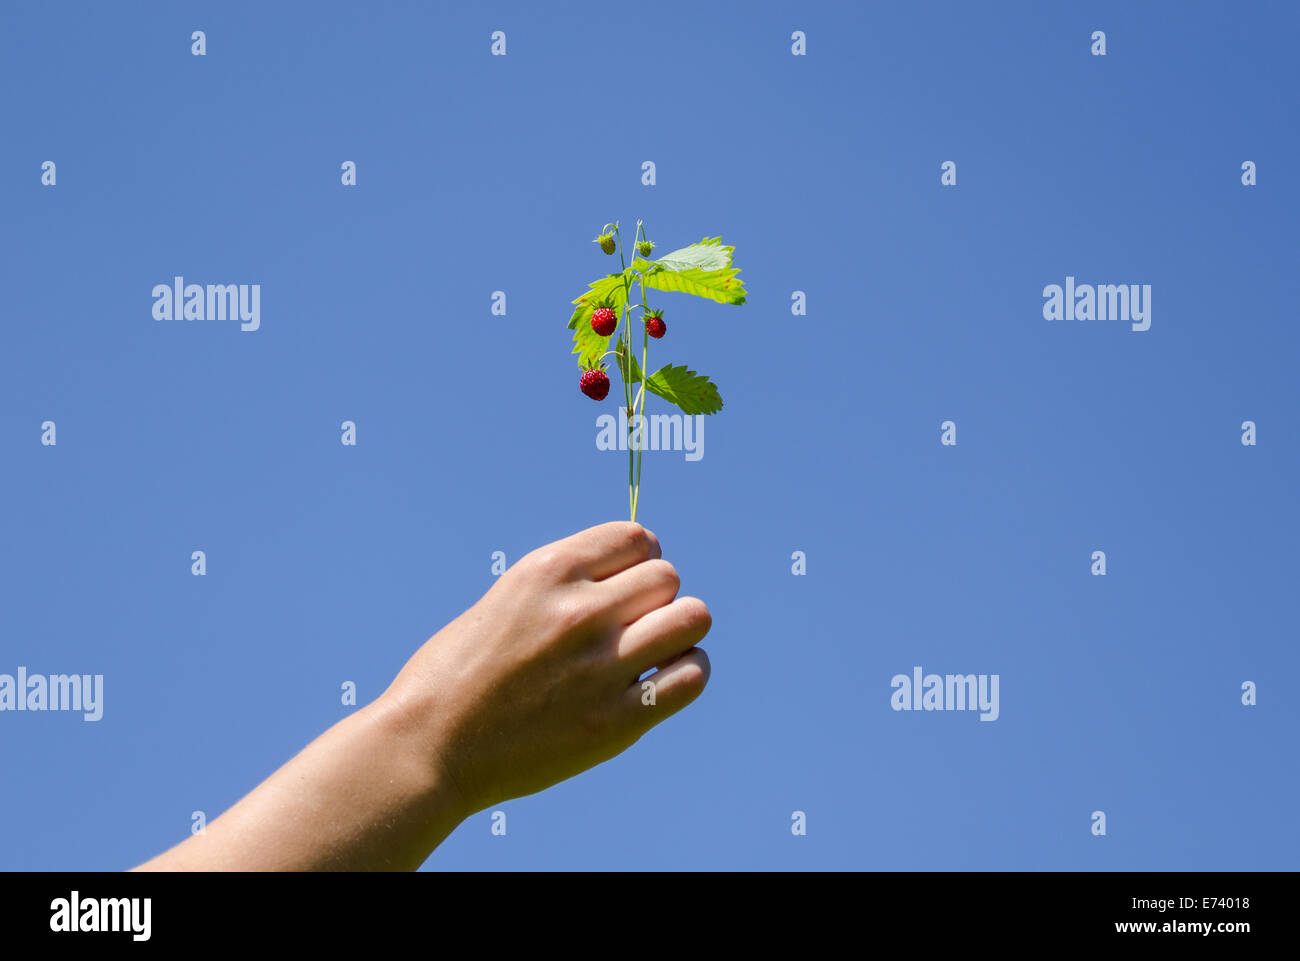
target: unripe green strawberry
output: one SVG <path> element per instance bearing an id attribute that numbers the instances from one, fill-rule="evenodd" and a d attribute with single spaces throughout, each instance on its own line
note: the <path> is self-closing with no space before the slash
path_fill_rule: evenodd
<path id="1" fill-rule="evenodd" d="M 599 244 L 603 252 L 608 255 L 613 255 L 616 251 L 616 242 L 612 233 L 602 233 L 593 241 Z"/>
<path id="2" fill-rule="evenodd" d="M 649 257 L 654 246 L 654 243 L 649 241 L 641 241 L 637 243 L 637 251 L 641 257 Z"/>

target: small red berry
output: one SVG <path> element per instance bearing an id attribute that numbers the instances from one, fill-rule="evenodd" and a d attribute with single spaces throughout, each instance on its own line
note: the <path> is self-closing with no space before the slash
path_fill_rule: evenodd
<path id="1" fill-rule="evenodd" d="M 584 371 L 580 378 L 580 388 L 582 392 L 592 399 L 599 401 L 604 400 L 610 390 L 610 380 L 605 372 L 597 368 Z"/>
<path id="2" fill-rule="evenodd" d="M 645 322 L 645 328 L 650 337 L 658 339 L 663 337 L 666 332 L 666 325 L 660 313 L 655 313 L 647 316 Z"/>
<path id="3" fill-rule="evenodd" d="M 603 337 L 611 336 L 617 325 L 617 317 L 614 311 L 608 307 L 599 307 L 592 313 L 591 322 L 592 329 L 599 335 Z"/>

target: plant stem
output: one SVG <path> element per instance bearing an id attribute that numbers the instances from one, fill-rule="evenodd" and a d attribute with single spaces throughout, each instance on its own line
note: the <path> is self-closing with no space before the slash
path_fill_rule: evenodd
<path id="1" fill-rule="evenodd" d="M 632 442 L 629 446 L 629 495 L 630 519 L 635 522 L 639 503 L 642 451 L 640 441 L 643 430 L 648 356 L 648 331 L 643 331 L 643 352 L 639 392 L 633 397 L 631 371 L 630 311 L 636 307 L 630 304 L 631 287 L 621 241 L 621 232 L 617 221 L 613 226 L 621 265 L 624 290 L 624 300 L 620 331 L 615 351 L 620 361 L 620 372 L 625 394 L 625 409 L 628 414 Z M 638 219 L 633 248 L 645 238 L 644 223 Z M 644 274 L 640 278 L 643 317 L 648 309 Z"/>
<path id="2" fill-rule="evenodd" d="M 644 424 L 644 418 L 646 386 L 646 379 L 648 375 L 648 327 L 645 327 L 644 320 L 647 315 L 648 306 L 646 302 L 646 289 L 644 281 L 644 274 L 640 279 L 643 315 L 643 356 L 641 364 L 641 384 L 639 396 L 640 411 L 639 423 Z M 636 511 L 639 504 L 639 493 L 641 481 L 641 467 L 642 451 L 638 449 L 636 459 L 635 491 L 632 509 L 632 519 L 635 520 Z"/>
<path id="3" fill-rule="evenodd" d="M 631 369 L 630 338 L 627 334 L 629 328 L 628 317 L 628 305 L 630 301 L 630 282 L 627 276 L 627 268 L 622 246 L 619 225 L 615 222 L 614 227 L 622 272 L 622 278 L 625 294 L 618 342 L 623 345 L 624 356 L 620 357 L 621 363 L 620 372 L 625 394 L 625 409 L 628 413 L 630 430 L 633 405 L 633 399 L 631 391 Z M 635 522 L 636 510 L 636 497 L 634 481 L 634 453 L 629 446 L 629 501 L 630 519 Z"/>

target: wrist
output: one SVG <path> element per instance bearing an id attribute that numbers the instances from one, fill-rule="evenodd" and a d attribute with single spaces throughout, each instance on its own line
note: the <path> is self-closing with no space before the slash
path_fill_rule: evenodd
<path id="1" fill-rule="evenodd" d="M 385 743 L 391 747 L 395 776 L 408 786 L 405 792 L 427 821 L 431 835 L 437 835 L 430 848 L 438 843 L 466 818 L 475 812 L 462 794 L 445 759 L 445 753 L 431 719 L 432 711 L 391 688 L 359 713 L 369 712 L 372 716 L 370 720 Z"/>

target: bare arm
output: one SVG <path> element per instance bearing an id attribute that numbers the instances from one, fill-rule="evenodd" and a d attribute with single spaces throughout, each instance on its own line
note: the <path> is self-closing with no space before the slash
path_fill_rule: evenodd
<path id="1" fill-rule="evenodd" d="M 693 646 L 708 632 L 711 616 L 701 600 L 676 597 L 679 579 L 671 565 L 661 559 L 658 539 L 637 524 L 622 522 L 597 526 L 532 552 L 507 571 L 478 603 L 424 643 L 378 700 L 330 728 L 209 826 L 136 870 L 414 870 L 465 817 L 503 801 L 539 791 L 620 753 L 653 726 L 695 699 L 708 681 L 708 655 Z M 640 676 L 653 668 L 653 699 L 643 690 Z"/>

